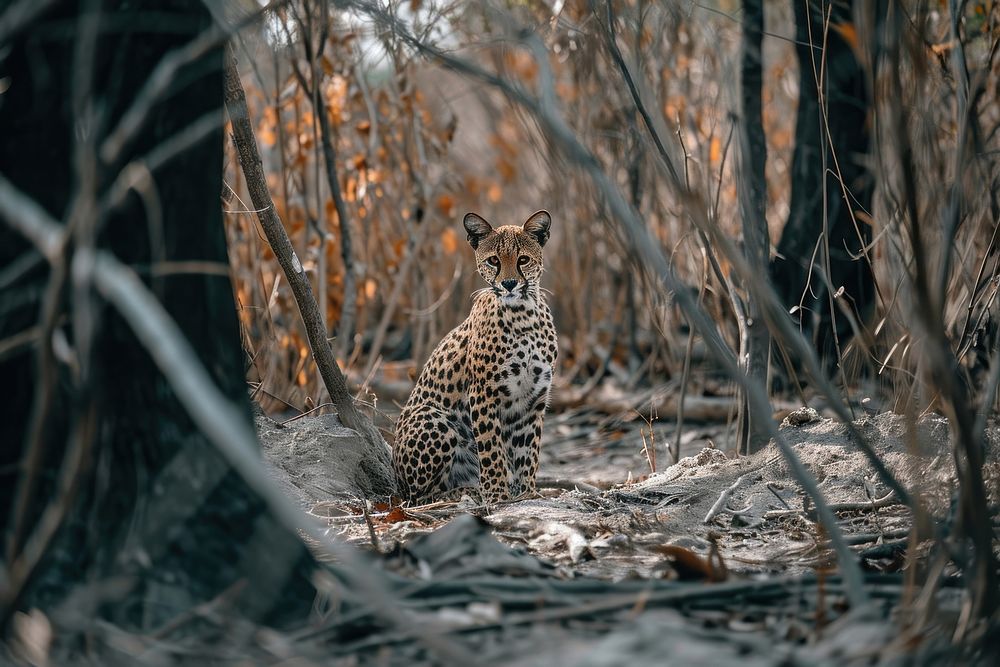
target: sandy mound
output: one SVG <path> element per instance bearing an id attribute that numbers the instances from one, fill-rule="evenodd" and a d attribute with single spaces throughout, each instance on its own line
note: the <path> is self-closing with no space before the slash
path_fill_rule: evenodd
<path id="1" fill-rule="evenodd" d="M 264 457 L 273 478 L 289 495 L 307 509 L 321 501 L 383 495 L 393 488 L 392 474 L 370 455 L 366 444 L 357 432 L 342 425 L 335 414 L 296 419 L 283 426 L 258 412 L 255 421 Z"/>

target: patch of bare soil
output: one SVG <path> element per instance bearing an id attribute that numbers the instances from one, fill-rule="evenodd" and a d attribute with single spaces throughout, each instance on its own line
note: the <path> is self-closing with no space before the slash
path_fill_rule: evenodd
<path id="1" fill-rule="evenodd" d="M 726 573 L 801 573 L 827 564 L 831 557 L 812 507 L 773 444 L 754 456 L 733 458 L 708 446 L 653 475 L 637 476 L 649 459 L 635 433 L 612 429 L 605 439 L 571 437 L 573 426 L 552 418 L 540 475 L 542 497 L 486 507 L 468 500 L 397 509 L 373 504 L 367 521 L 361 512 L 367 470 L 352 442 L 352 433 L 328 417 L 298 419 L 281 430 L 261 423 L 265 455 L 285 487 L 344 540 L 370 546 L 374 538 L 380 551 L 433 531 L 457 515 L 468 513 L 483 518 L 500 540 L 560 567 L 566 577 L 581 576 L 615 580 L 630 578 L 723 578 Z M 890 494 L 844 426 L 804 408 L 786 419 L 781 429 L 837 514 L 842 532 L 874 570 L 892 570 L 911 523 L 910 512 Z M 922 417 L 912 429 L 901 415 L 886 413 L 858 420 L 856 426 L 903 485 L 918 495 L 931 516 L 942 519 L 956 485 L 947 421 L 937 416 Z M 999 502 L 1000 475 L 994 427 L 989 434 L 991 456 L 985 470 L 991 503 Z M 723 427 L 698 427 L 691 430 L 697 433 L 722 434 Z M 668 436 L 654 443 L 664 460 Z M 699 443 L 689 436 L 685 450 Z"/>

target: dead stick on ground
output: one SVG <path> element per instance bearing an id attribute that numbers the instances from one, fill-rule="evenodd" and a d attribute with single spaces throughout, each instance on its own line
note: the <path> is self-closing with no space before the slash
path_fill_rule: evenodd
<path id="1" fill-rule="evenodd" d="M 760 471 L 780 461 L 781 457 L 775 457 L 743 474 L 729 487 L 722 492 L 717 500 L 710 509 L 704 520 L 705 525 L 710 523 L 712 519 L 724 509 L 733 493 L 743 484 L 744 480 L 747 476 Z M 746 508 L 735 511 L 729 510 L 736 514 L 746 513 L 751 508 L 748 505 Z"/>
<path id="2" fill-rule="evenodd" d="M 847 511 L 865 511 L 878 509 L 888 507 L 894 505 L 904 505 L 899 501 L 894 492 L 890 492 L 882 498 L 872 501 L 850 502 L 830 504 L 829 509 L 834 512 Z M 778 517 L 804 513 L 806 510 L 789 508 L 785 510 L 773 510 L 765 513 L 764 518 L 774 518 Z"/>
<path id="3" fill-rule="evenodd" d="M 743 483 L 746 475 L 741 475 L 734 483 L 722 492 L 707 514 L 703 522 L 708 525 L 722 509 L 726 504 L 731 496 Z"/>
<path id="4" fill-rule="evenodd" d="M 362 505 L 364 519 L 368 529 L 372 546 L 376 553 L 381 553 L 379 542 L 375 528 L 372 519 L 369 506 L 369 502 L 365 500 Z"/>
<path id="5" fill-rule="evenodd" d="M 263 230 L 291 288 L 301 314 L 314 359 L 342 423 L 358 432 L 368 443 L 373 454 L 387 469 L 391 469 L 388 446 L 369 418 L 357 409 L 349 392 L 345 378 L 335 359 L 311 285 L 276 212 L 267 184 L 251 123 L 244 90 L 240 80 L 232 47 L 228 46 L 226 53 L 225 80 L 225 101 L 233 129 L 233 137 L 252 202 Z"/>
<path id="6" fill-rule="evenodd" d="M 587 493 L 593 495 L 599 495 L 603 493 L 603 490 L 597 486 L 580 481 L 569 479 L 550 478 L 540 477 L 537 481 L 538 487 L 573 491 L 575 490 Z"/>

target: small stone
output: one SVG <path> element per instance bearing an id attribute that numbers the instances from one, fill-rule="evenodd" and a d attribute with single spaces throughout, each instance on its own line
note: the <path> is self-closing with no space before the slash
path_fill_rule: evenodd
<path id="1" fill-rule="evenodd" d="M 806 406 L 789 413 L 783 421 L 782 426 L 798 427 L 821 420 L 820 419 L 820 414 L 813 408 Z"/>

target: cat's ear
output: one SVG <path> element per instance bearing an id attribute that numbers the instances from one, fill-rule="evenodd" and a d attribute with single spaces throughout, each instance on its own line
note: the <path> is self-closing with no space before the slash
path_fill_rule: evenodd
<path id="1" fill-rule="evenodd" d="M 468 235 L 468 240 L 473 249 L 476 249 L 481 241 L 487 236 L 494 231 L 490 223 L 480 216 L 470 212 L 464 218 L 463 223 Z"/>
<path id="2" fill-rule="evenodd" d="M 533 236 L 540 246 L 544 246 L 549 237 L 549 232 L 551 224 L 551 216 L 546 210 L 540 210 L 530 216 L 527 221 L 523 224 L 522 229 L 526 232 Z"/>

